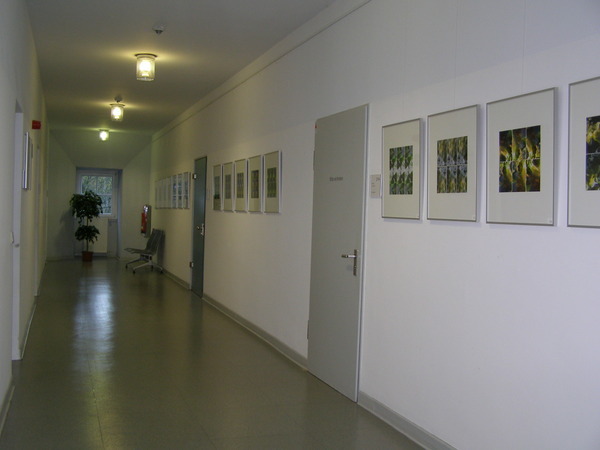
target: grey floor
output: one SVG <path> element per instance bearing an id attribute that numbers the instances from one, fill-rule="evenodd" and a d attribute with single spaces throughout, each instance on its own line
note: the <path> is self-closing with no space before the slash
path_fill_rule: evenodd
<path id="1" fill-rule="evenodd" d="M 115 260 L 97 259 L 89 266 L 77 261 L 49 262 L 46 267 L 24 358 L 13 365 L 15 390 L 0 440 L 1 449 L 403 449 L 420 448 L 396 431 L 295 365 L 250 333 L 163 275 L 142 269 L 134 275 Z"/>

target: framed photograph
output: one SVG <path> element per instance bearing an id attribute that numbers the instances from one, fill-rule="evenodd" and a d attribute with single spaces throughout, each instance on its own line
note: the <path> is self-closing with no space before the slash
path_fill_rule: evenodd
<path id="1" fill-rule="evenodd" d="M 251 157 L 248 161 L 248 211 L 253 212 L 262 212 L 262 181 L 263 177 L 262 168 L 262 155 Z"/>
<path id="2" fill-rule="evenodd" d="M 33 140 L 29 132 L 26 132 L 24 138 L 24 145 L 22 155 L 22 186 L 21 186 L 23 190 L 29 190 L 31 187 L 31 161 L 33 157 L 33 149 L 34 147 Z"/>
<path id="3" fill-rule="evenodd" d="M 156 207 L 160 209 L 164 208 L 163 207 L 162 198 L 162 187 L 161 180 L 156 180 L 155 183 L 155 199 Z"/>
<path id="4" fill-rule="evenodd" d="M 170 190 L 171 196 L 170 201 L 169 208 L 178 208 L 178 200 L 179 184 L 179 180 L 178 175 L 173 175 L 169 177 L 170 181 Z"/>
<path id="5" fill-rule="evenodd" d="M 233 163 L 231 162 L 229 163 L 223 164 L 223 171 L 222 175 L 223 179 L 223 211 L 233 211 L 234 203 L 233 199 L 234 193 L 234 181 Z"/>
<path id="6" fill-rule="evenodd" d="M 270 213 L 276 213 L 280 212 L 281 177 L 281 151 L 276 151 L 266 154 L 264 157 L 264 175 L 265 208 L 265 212 Z"/>
<path id="7" fill-rule="evenodd" d="M 213 210 L 222 210 L 222 165 L 214 165 L 213 168 Z"/>
<path id="8" fill-rule="evenodd" d="M 247 160 L 244 159 L 235 161 L 235 211 L 242 212 L 246 212 L 247 191 L 246 193 L 247 185 Z"/>
<path id="9" fill-rule="evenodd" d="M 172 200 L 171 191 L 171 177 L 168 177 L 163 179 L 163 191 L 164 203 L 163 207 L 166 208 L 171 208 L 171 198 Z"/>
<path id="10" fill-rule="evenodd" d="M 421 120 L 417 119 L 383 127 L 383 191 L 382 216 L 388 218 L 420 219 L 421 154 Z"/>
<path id="11" fill-rule="evenodd" d="M 169 206 L 169 187 L 170 179 L 168 178 L 164 178 L 160 180 L 161 184 L 161 208 L 168 208 Z"/>
<path id="12" fill-rule="evenodd" d="M 477 126 L 478 106 L 472 106 L 434 115 L 428 116 L 428 211 L 428 219 L 437 219 L 471 221 L 477 221 Z"/>
<path id="13" fill-rule="evenodd" d="M 177 208 L 182 209 L 185 207 L 184 202 L 184 175 L 183 173 L 179 173 L 178 175 L 177 173 Z"/>
<path id="14" fill-rule="evenodd" d="M 160 209 L 164 208 L 163 189 L 163 179 L 159 179 L 157 182 L 157 204 Z"/>
<path id="15" fill-rule="evenodd" d="M 600 78 L 593 79 L 571 84 L 569 88 L 570 97 L 569 104 L 569 183 L 568 206 L 568 226 L 600 227 Z"/>
<path id="16" fill-rule="evenodd" d="M 156 208 L 161 209 L 162 209 L 162 205 L 161 190 L 161 180 L 156 180 L 155 183 L 155 200 Z"/>
<path id="17" fill-rule="evenodd" d="M 182 174 L 183 178 L 183 197 L 182 201 L 183 201 L 182 207 L 186 209 L 189 209 L 189 199 L 190 177 L 190 172 L 185 172 Z"/>
<path id="18" fill-rule="evenodd" d="M 487 104 L 487 222 L 541 225 L 553 225 L 554 221 L 554 115 L 556 90 L 553 88 Z"/>
<path id="19" fill-rule="evenodd" d="M 159 197 L 159 183 L 156 179 L 154 182 L 154 206 L 157 210 L 158 209 L 160 208 Z"/>

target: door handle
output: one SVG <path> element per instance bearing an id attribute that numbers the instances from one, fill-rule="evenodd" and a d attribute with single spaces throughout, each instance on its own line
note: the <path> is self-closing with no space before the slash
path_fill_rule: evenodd
<path id="1" fill-rule="evenodd" d="M 344 258 L 349 259 L 353 259 L 353 275 L 357 277 L 357 268 L 358 254 L 358 250 L 354 249 L 353 253 L 349 254 L 342 254 L 341 257 Z"/>

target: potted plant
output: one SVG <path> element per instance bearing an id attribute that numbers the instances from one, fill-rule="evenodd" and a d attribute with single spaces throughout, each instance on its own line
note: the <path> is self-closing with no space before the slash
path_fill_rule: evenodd
<path id="1" fill-rule="evenodd" d="M 100 196 L 91 191 L 87 190 L 84 194 L 73 194 L 69 202 L 72 212 L 77 219 L 78 223 L 78 227 L 75 232 L 75 238 L 79 241 L 85 241 L 84 249 L 82 252 L 82 261 L 91 261 L 93 253 L 89 248 L 91 243 L 95 242 L 99 233 L 98 228 L 91 224 L 92 220 L 100 215 L 102 211 L 102 200 Z"/>

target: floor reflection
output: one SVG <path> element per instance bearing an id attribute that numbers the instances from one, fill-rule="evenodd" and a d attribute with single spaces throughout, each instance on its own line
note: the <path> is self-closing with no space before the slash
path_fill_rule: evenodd
<path id="1" fill-rule="evenodd" d="M 1 449 L 71 448 L 75 449 L 256 448 L 297 448 L 414 449 L 419 448 L 405 437 L 307 373 L 250 333 L 163 275 L 151 271 L 127 272 L 118 260 L 97 259 L 87 266 L 76 260 L 49 262 L 46 267 L 23 361 L 14 364 L 15 391 L 0 442 Z"/>

